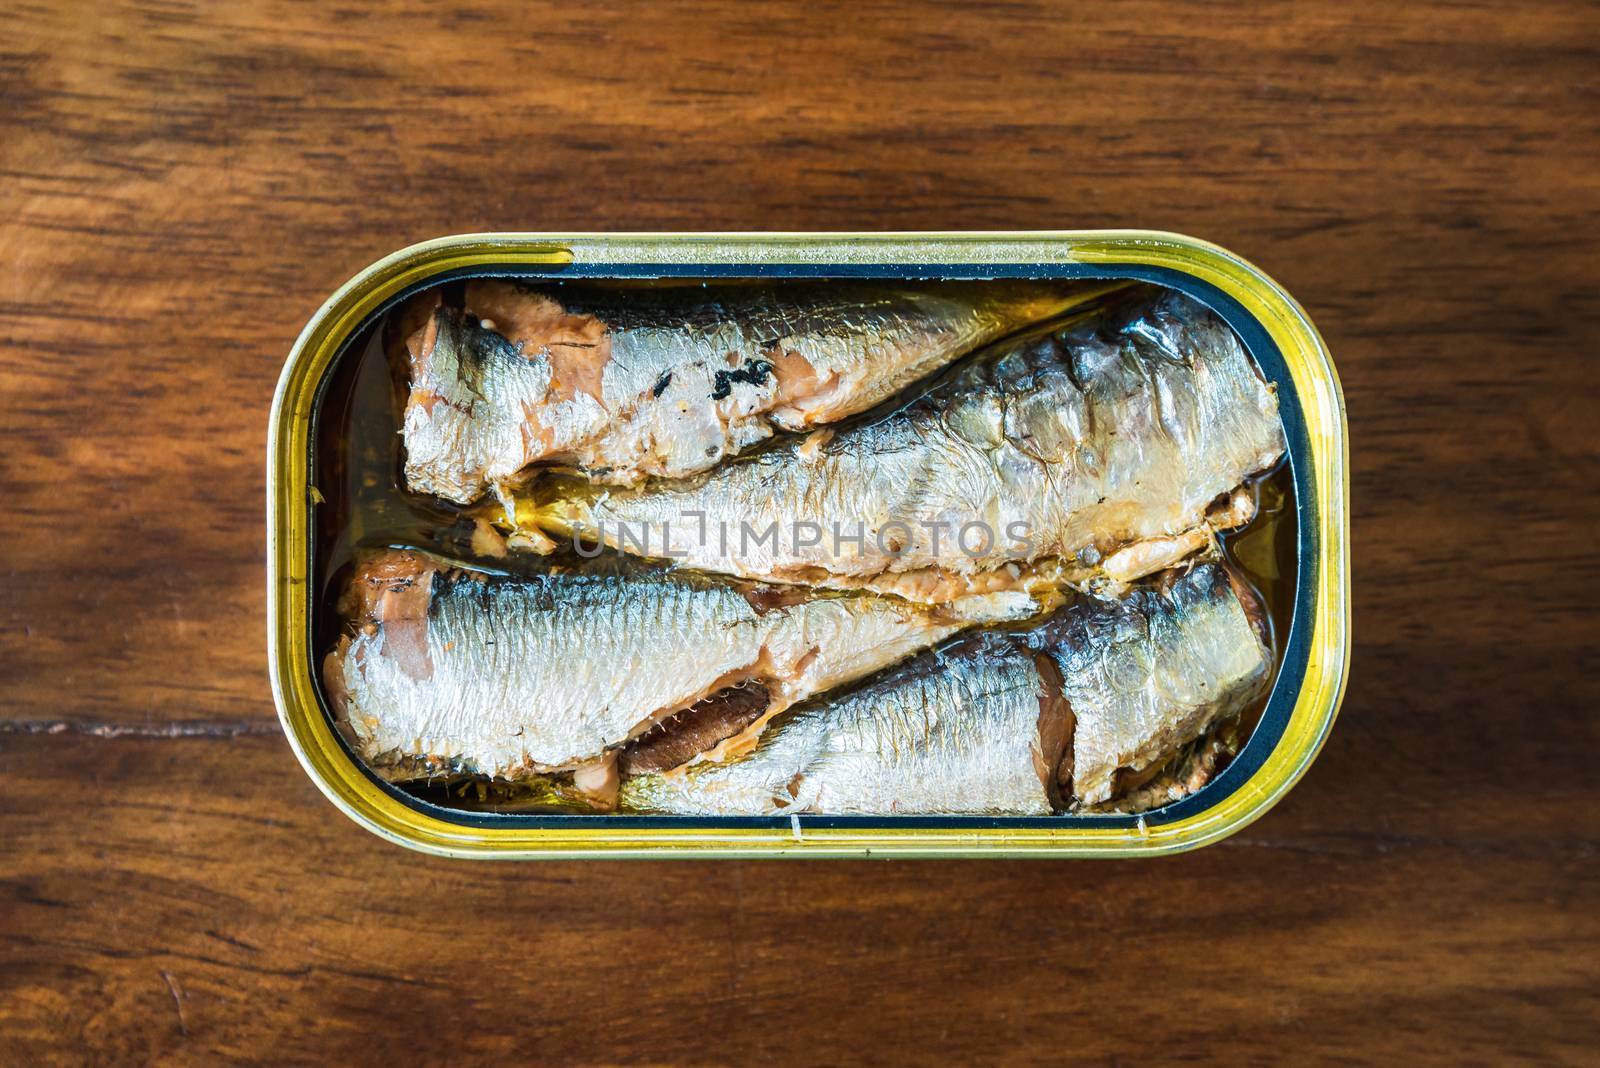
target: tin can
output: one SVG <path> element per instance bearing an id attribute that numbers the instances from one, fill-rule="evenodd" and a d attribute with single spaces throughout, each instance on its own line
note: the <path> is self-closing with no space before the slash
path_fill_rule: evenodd
<path id="1" fill-rule="evenodd" d="M 285 734 L 308 775 L 338 808 L 381 837 L 427 853 L 474 858 L 937 857 L 1110 857 L 1174 853 L 1217 841 L 1261 816 L 1306 772 L 1332 726 L 1347 678 L 1350 634 L 1346 427 L 1341 390 L 1328 352 L 1302 308 L 1262 271 L 1217 246 L 1176 234 L 1144 231 L 1066 231 L 872 234 L 478 234 L 415 244 L 366 268 L 341 287 L 308 322 L 288 357 L 271 409 L 268 454 L 268 646 L 274 698 Z M 960 279 L 1014 277 L 1139 280 L 1180 290 L 1212 308 L 1233 328 L 1278 393 L 1295 498 L 1297 579 L 1279 673 L 1249 742 L 1217 779 L 1192 796 L 1143 815 L 1064 815 L 1045 817 L 818 816 L 727 818 L 608 815 L 518 815 L 471 813 L 427 803 L 377 778 L 350 752 L 334 727 L 317 679 L 314 630 L 314 427 L 321 388 L 339 358 L 369 323 L 418 289 L 453 279 L 487 274 L 553 279 L 798 278 Z"/>

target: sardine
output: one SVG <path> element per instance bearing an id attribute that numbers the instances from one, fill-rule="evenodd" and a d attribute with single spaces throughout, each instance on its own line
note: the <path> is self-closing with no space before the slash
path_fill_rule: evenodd
<path id="1" fill-rule="evenodd" d="M 927 602 L 1062 583 L 1085 589 L 1125 585 L 1211 545 L 1213 532 L 1249 521 L 1255 501 L 1243 482 L 1277 463 L 1285 446 L 1274 390 L 1263 379 L 1234 333 L 1213 312 L 1181 294 L 1143 289 L 1131 303 L 978 355 L 914 402 L 881 418 L 780 443 L 693 479 L 612 490 L 573 484 L 524 491 L 503 523 L 521 533 L 596 540 L 625 551 L 674 559 L 681 565 L 762 580 L 845 588 L 868 587 Z"/>
<path id="2" fill-rule="evenodd" d="M 556 464 L 575 468 L 594 481 L 626 486 L 649 476 L 673 478 L 695 474 L 781 430 L 802 430 L 864 411 L 964 353 L 1115 288 L 1113 284 L 1011 280 L 954 283 L 852 282 L 611 289 L 487 280 L 467 283 L 463 309 L 437 307 L 407 343 L 410 390 L 404 413 L 405 477 L 409 488 L 466 505 L 493 488 L 501 492 L 532 464 Z"/>
<path id="3" fill-rule="evenodd" d="M 976 632 L 891 669 L 846 694 L 807 701 L 774 720 L 757 746 L 743 758 L 633 776 L 622 782 L 620 806 L 629 811 L 710 815 L 772 815 L 788 813 L 1042 815 L 1105 801 L 1117 775 L 1158 767 L 1216 723 L 1238 713 L 1261 694 L 1270 671 L 1270 655 L 1260 633 L 1253 596 L 1218 565 L 1202 564 L 1164 589 L 1141 589 L 1115 602 L 1086 597 L 1030 632 Z"/>
<path id="4" fill-rule="evenodd" d="M 662 720 L 727 687 L 753 682 L 765 688 L 771 715 L 806 696 L 853 681 L 961 630 L 964 623 L 889 597 L 813 595 L 804 590 L 711 582 L 655 568 L 634 567 L 630 573 L 509 575 L 458 568 L 419 552 L 386 549 L 360 562 L 341 599 L 340 612 L 351 628 L 324 661 L 324 679 L 336 719 L 363 760 L 393 780 L 462 775 L 508 780 L 558 769 L 579 769 L 583 788 L 605 794 L 614 750 Z"/>
<path id="5" fill-rule="evenodd" d="M 1093 805 L 1109 800 L 1123 785 L 1118 776 L 1137 776 L 1165 765 L 1179 750 L 1259 696 L 1270 675 L 1272 659 L 1265 641 L 1265 616 L 1256 595 L 1225 565 L 1203 563 L 1165 588 L 1141 588 L 1115 600 L 1090 599 L 1062 611 L 1026 636 L 1025 645 L 1050 657 L 1062 676 L 1061 692 L 1075 715 L 1071 762 L 1058 772 L 1078 804 Z"/>

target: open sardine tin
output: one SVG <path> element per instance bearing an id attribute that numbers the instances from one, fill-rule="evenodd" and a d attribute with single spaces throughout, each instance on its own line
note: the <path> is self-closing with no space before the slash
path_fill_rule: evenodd
<path id="1" fill-rule="evenodd" d="M 482 858 L 933 857 L 1109 857 L 1174 853 L 1218 841 L 1262 815 L 1304 774 L 1330 731 L 1345 686 L 1349 653 L 1347 447 L 1342 395 L 1328 352 L 1301 307 L 1264 273 L 1220 247 L 1177 234 L 1139 231 L 872 234 L 480 234 L 445 238 L 414 245 L 375 263 L 347 282 L 311 318 L 289 354 L 272 406 L 268 453 L 268 645 L 274 698 L 285 733 L 307 773 L 331 801 L 359 824 L 399 844 L 439 855 Z M 1141 815 L 696 817 L 616 815 L 516 815 L 463 811 L 432 804 L 378 778 L 357 759 L 335 729 L 318 676 L 316 560 L 315 416 L 334 365 L 366 327 L 410 294 L 445 281 L 481 275 L 536 279 L 1043 278 L 1121 279 L 1150 282 L 1183 292 L 1211 308 L 1232 327 L 1278 394 L 1294 498 L 1297 575 L 1278 674 L 1248 743 L 1219 776 L 1191 796 Z"/>

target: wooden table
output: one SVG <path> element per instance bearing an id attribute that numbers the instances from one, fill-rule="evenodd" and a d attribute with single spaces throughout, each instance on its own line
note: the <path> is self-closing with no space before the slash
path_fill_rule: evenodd
<path id="1" fill-rule="evenodd" d="M 0 48 L 0 500 L 0 1062 L 253 1060 L 820 1063 L 1244 1060 L 1588 1061 L 1600 1043 L 1596 657 L 1600 164 L 1600 16 L 1588 5 L 1275 4 L 1243 16 L 1227 5 L 723 4 L 691 12 L 589 3 L 212 4 L 10 4 Z M 413 855 L 364 833 L 324 801 L 295 762 L 274 718 L 264 659 L 264 436 L 269 398 L 289 343 L 322 298 L 361 265 L 414 240 L 450 232 L 507 229 L 1099 228 L 1169 228 L 1208 237 L 1261 263 L 1307 306 L 1335 354 L 1349 404 L 1357 640 L 1350 690 L 1331 742 L 1304 782 L 1270 816 L 1223 844 L 1171 860 L 1109 863 L 454 863 Z"/>

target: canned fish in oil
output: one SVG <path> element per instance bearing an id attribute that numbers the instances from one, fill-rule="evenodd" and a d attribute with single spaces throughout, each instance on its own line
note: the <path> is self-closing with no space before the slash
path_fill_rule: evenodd
<path id="1" fill-rule="evenodd" d="M 1328 353 L 1302 309 L 1262 272 L 1220 248 L 1176 234 L 1130 231 L 909 234 L 488 234 L 444 238 L 404 249 L 359 273 L 330 298 L 306 326 L 287 359 L 270 421 L 268 497 L 269 648 L 274 692 L 284 731 L 306 771 L 333 803 L 374 833 L 412 848 L 443 855 L 490 858 L 593 857 L 1131 856 L 1171 853 L 1217 841 L 1259 817 L 1302 776 L 1332 727 L 1347 673 L 1349 631 L 1346 448 L 1342 395 Z M 395 785 L 362 763 L 333 715 L 318 666 L 328 645 L 334 579 L 358 545 L 406 544 L 414 532 L 442 522 L 438 512 L 397 491 L 395 416 L 373 416 L 395 397 L 381 331 L 408 297 L 431 288 L 485 276 L 634 287 L 808 280 L 1082 280 L 1085 291 L 1114 282 L 1144 283 L 1177 291 L 1207 307 L 1232 329 L 1276 394 L 1286 448 L 1283 463 L 1255 483 L 1259 515 L 1242 533 L 1224 538 L 1224 554 L 1263 597 L 1274 664 L 1270 689 L 1247 715 L 1237 752 L 1203 787 L 1175 801 L 1139 811 L 1084 810 L 1055 815 L 798 815 L 752 816 L 589 814 L 476 802 L 469 789 Z"/>

